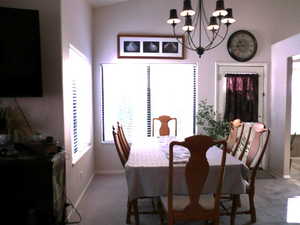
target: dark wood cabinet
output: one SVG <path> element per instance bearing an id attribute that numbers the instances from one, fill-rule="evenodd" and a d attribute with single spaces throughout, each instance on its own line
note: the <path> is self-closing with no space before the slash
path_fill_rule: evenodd
<path id="1" fill-rule="evenodd" d="M 25 155 L 12 157 L 4 156 L 0 156 L 0 216 L 1 224 L 6 225 L 14 224 L 31 225 L 59 225 L 64 224 L 65 195 L 65 155 L 63 151 L 53 154 L 45 156 L 37 155 Z"/>

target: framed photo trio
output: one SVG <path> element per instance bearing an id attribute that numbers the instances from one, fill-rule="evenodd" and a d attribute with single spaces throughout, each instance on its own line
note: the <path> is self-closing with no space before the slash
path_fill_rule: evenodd
<path id="1" fill-rule="evenodd" d="M 182 44 L 184 40 L 183 36 L 177 36 L 177 38 L 172 36 L 156 35 L 134 35 L 118 34 L 118 58 L 151 58 L 180 59 L 184 59 L 184 49 Z"/>

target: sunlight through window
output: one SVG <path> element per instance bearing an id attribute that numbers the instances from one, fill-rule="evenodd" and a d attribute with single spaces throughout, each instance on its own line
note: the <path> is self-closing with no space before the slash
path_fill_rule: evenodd
<path id="1" fill-rule="evenodd" d="M 72 101 L 72 114 L 73 118 L 72 125 L 72 162 L 73 164 L 78 161 L 83 154 L 91 147 L 92 141 L 92 132 L 93 128 L 92 121 L 92 79 L 91 66 L 87 58 L 78 50 L 74 47 L 70 45 L 69 50 L 69 56 L 68 65 L 71 83 Z"/>
<path id="2" fill-rule="evenodd" d="M 118 120 L 123 126 L 128 140 L 135 138 L 142 138 L 151 135 L 151 120 L 162 115 L 167 115 L 177 118 L 178 123 L 177 136 L 189 136 L 193 134 L 195 129 L 195 124 L 194 120 L 196 96 L 196 64 L 102 64 L 102 71 L 103 86 L 102 105 L 103 141 L 112 141 L 111 128 Z"/>
<path id="3" fill-rule="evenodd" d="M 300 196 L 296 196 L 292 198 L 290 198 L 288 199 L 287 212 L 287 222 L 290 223 L 295 223 L 300 224 L 300 215 L 299 211 L 300 201 Z"/>
<path id="4" fill-rule="evenodd" d="M 300 96 L 300 90 L 298 84 L 299 86 L 300 80 L 300 62 L 294 62 L 293 65 L 292 84 L 292 106 L 291 111 L 292 109 L 291 116 L 291 134 L 297 133 L 295 134 L 300 134 L 300 120 L 299 122 L 300 106 L 298 96 Z"/>

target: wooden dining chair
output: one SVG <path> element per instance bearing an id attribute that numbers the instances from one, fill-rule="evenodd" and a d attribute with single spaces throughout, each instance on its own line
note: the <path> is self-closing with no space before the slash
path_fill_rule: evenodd
<path id="1" fill-rule="evenodd" d="M 119 158 L 123 167 L 125 167 L 125 165 L 127 161 L 128 157 L 126 156 L 125 151 L 122 146 L 121 143 L 119 135 L 116 131 L 114 125 L 112 128 L 112 133 L 115 145 L 115 147 L 117 151 Z"/>
<path id="2" fill-rule="evenodd" d="M 236 119 L 230 122 L 230 132 L 226 140 L 227 144 L 227 152 L 233 154 L 239 145 L 243 134 L 244 128 L 244 123 L 242 123 L 240 119 Z"/>
<path id="3" fill-rule="evenodd" d="M 220 214 L 219 209 L 219 203 L 223 180 L 226 156 L 226 141 L 214 141 L 211 137 L 203 135 L 197 135 L 186 138 L 183 142 L 172 141 L 169 146 L 169 168 L 168 193 L 167 197 L 161 197 L 162 203 L 166 212 L 167 210 L 168 225 L 173 225 L 177 221 L 201 220 L 208 221 L 213 221 L 215 225 L 219 224 L 219 218 Z M 175 146 L 181 146 L 187 148 L 190 152 L 191 156 L 185 166 L 185 177 L 188 193 L 187 195 L 174 195 L 174 171 L 173 154 L 173 150 Z M 220 169 L 217 176 L 218 182 L 213 194 L 201 194 L 205 183 L 209 173 L 210 167 L 207 160 L 206 155 L 207 150 L 212 146 L 219 144 L 223 145 L 223 152 L 220 164 Z"/>
<path id="4" fill-rule="evenodd" d="M 151 200 L 152 208 L 154 209 L 147 211 L 142 211 L 138 210 L 138 199 L 136 199 L 132 201 L 127 200 L 127 208 L 126 223 L 129 224 L 131 223 L 131 218 L 130 220 L 131 215 L 135 215 L 136 224 L 138 224 L 139 218 L 138 214 L 158 214 L 158 210 L 157 212 L 154 200 L 155 201 L 157 197 L 140 197 L 139 199 L 149 199 Z M 115 145 L 116 149 L 122 165 L 125 169 L 125 165 L 128 159 L 127 155 L 126 157 L 126 152 L 122 143 L 121 138 L 121 132 L 116 132 L 114 125 L 112 128 L 112 132 Z M 119 126 L 119 125 L 120 124 L 116 125 Z"/>
<path id="5" fill-rule="evenodd" d="M 249 142 L 251 134 L 252 127 L 252 123 L 244 123 L 243 128 L 243 132 L 242 134 L 238 145 L 236 145 L 232 152 L 232 155 L 240 160 L 242 156 L 243 157 L 245 151 L 248 151 L 249 147 Z"/>
<path id="6" fill-rule="evenodd" d="M 249 150 L 247 153 L 245 163 L 247 167 L 251 169 L 251 174 L 247 180 L 245 180 L 246 186 L 246 194 L 248 195 L 249 203 L 249 210 L 241 211 L 237 211 L 237 198 L 233 198 L 232 201 L 231 213 L 230 215 L 234 222 L 235 214 L 251 214 L 251 222 L 256 222 L 256 213 L 254 197 L 255 193 L 255 182 L 257 171 L 261 162 L 267 147 L 268 142 L 270 137 L 270 130 L 265 128 L 265 125 L 261 123 L 256 123 L 252 126 L 253 138 L 251 141 Z M 235 223 L 233 222 L 232 225 Z"/>
<path id="7" fill-rule="evenodd" d="M 124 133 L 123 127 L 118 121 L 117 124 L 117 133 L 120 139 L 120 143 L 123 149 L 124 153 L 128 160 L 129 157 L 130 151 L 130 146 L 128 142 Z"/>
<path id="8" fill-rule="evenodd" d="M 170 135 L 170 129 L 168 125 L 168 124 L 170 120 L 174 120 L 175 122 L 175 136 L 177 136 L 177 118 L 173 118 L 169 116 L 165 115 L 162 115 L 157 118 L 153 118 L 152 125 L 152 136 L 154 136 L 154 128 L 155 120 L 156 120 L 160 121 L 161 125 L 159 131 L 159 135 L 162 136 L 166 136 Z"/>

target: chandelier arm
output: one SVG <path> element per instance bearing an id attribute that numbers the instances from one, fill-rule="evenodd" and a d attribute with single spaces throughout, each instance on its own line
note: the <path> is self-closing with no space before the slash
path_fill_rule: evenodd
<path id="1" fill-rule="evenodd" d="M 206 45 L 204 49 L 206 50 L 210 49 L 210 48 L 213 44 L 217 37 L 220 30 L 219 28 L 217 31 L 213 32 L 212 38 L 208 44 Z"/>
<path id="2" fill-rule="evenodd" d="M 202 30 L 201 32 L 202 28 L 202 16 L 201 12 L 202 10 L 202 6 L 203 0 L 199 0 L 198 3 L 198 12 L 200 12 L 199 15 L 200 13 L 199 20 L 199 37 L 198 41 L 199 47 L 201 46 L 202 42 L 202 36 L 201 38 L 202 34 Z"/>
<path id="3" fill-rule="evenodd" d="M 211 42 L 212 39 L 211 38 L 209 34 L 208 35 L 208 30 L 206 29 L 203 30 L 206 32 L 204 32 L 208 41 Z M 205 25 L 203 21 L 203 24 L 205 27 L 206 23 Z"/>
<path id="4" fill-rule="evenodd" d="M 193 18 L 193 22 L 195 29 L 195 31 L 198 29 L 197 26 L 198 28 L 199 18 L 201 15 L 199 12 L 200 11 L 197 11 L 195 17 Z M 192 36 L 194 39 L 194 37 L 196 33 L 197 32 L 193 32 Z"/>
<path id="5" fill-rule="evenodd" d="M 206 49 L 208 49 L 209 50 L 213 44 L 214 42 L 217 38 L 218 37 L 222 37 L 220 38 L 223 39 L 225 38 L 220 35 L 219 35 L 221 28 L 222 23 L 221 25 L 221 21 L 220 17 L 218 21 L 219 29 L 215 32 L 213 32 L 213 37 L 211 41 L 205 48 Z M 225 35 L 226 37 L 227 32 Z M 223 40 L 222 40 L 221 40 L 222 43 Z"/>
<path id="6" fill-rule="evenodd" d="M 192 48 L 194 51 L 197 47 L 194 42 L 190 33 L 191 32 L 187 32 L 188 40 L 189 40 L 189 44 Z"/>
<path id="7" fill-rule="evenodd" d="M 220 41 L 220 42 L 215 45 L 216 46 L 210 47 L 207 49 L 205 50 L 210 50 L 217 47 L 218 46 L 223 42 L 226 37 L 228 33 L 228 26 L 226 26 L 226 31 L 224 36 Z"/>
<path id="8" fill-rule="evenodd" d="M 189 46 L 185 44 L 183 43 L 185 42 L 180 41 L 175 31 L 175 26 L 173 26 L 173 35 L 180 44 L 184 47 L 191 50 L 195 50 Z"/>

